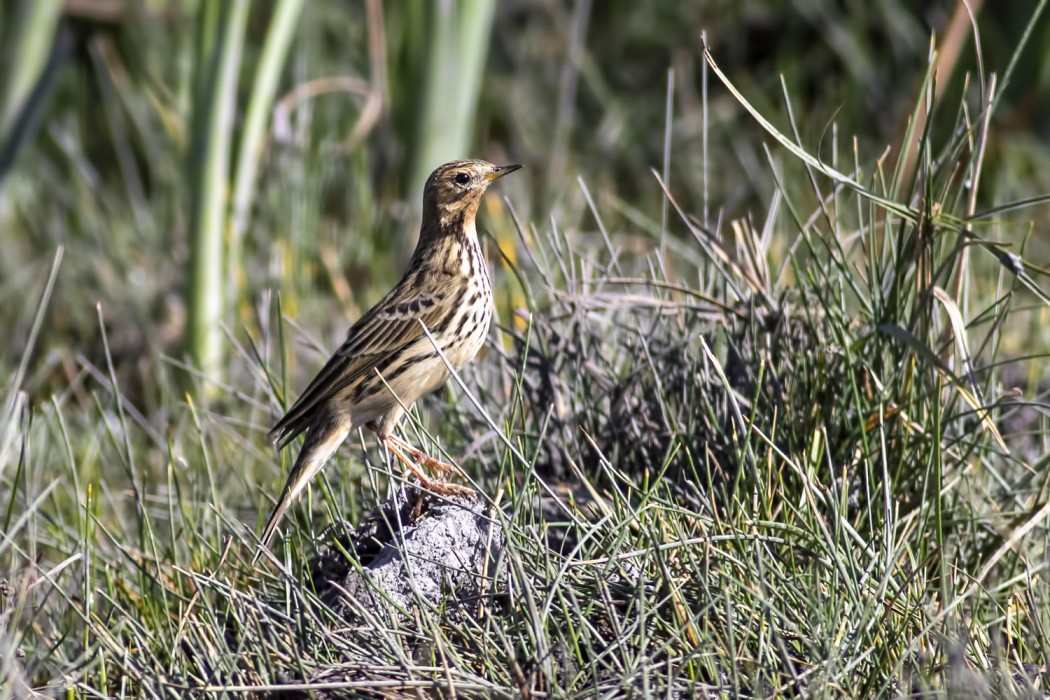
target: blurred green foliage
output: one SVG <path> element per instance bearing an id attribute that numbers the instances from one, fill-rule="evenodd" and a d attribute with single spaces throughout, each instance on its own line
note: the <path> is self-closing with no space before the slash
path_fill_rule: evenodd
<path id="1" fill-rule="evenodd" d="M 318 666 L 343 656 L 305 623 L 286 639 L 253 622 L 286 620 L 262 594 L 243 606 L 242 591 L 283 589 L 292 608 L 305 587 L 240 565 L 279 465 L 263 436 L 276 410 L 397 275 L 412 249 L 421 175 L 445 158 L 471 156 L 528 165 L 487 199 L 481 221 L 495 273 L 502 333 L 467 380 L 495 419 L 491 426 L 463 403 L 445 402 L 439 440 L 459 439 L 488 492 L 505 494 L 520 592 L 539 579 L 557 622 L 515 610 L 478 637 L 480 674 L 505 688 L 557 678 L 547 648 L 566 646 L 582 684 L 600 669 L 633 693 L 633 675 L 685 657 L 688 680 L 759 694 L 796 673 L 827 679 L 829 695 L 852 696 L 835 683 L 858 679 L 873 694 L 921 671 L 930 640 L 951 634 L 983 670 L 993 666 L 998 629 L 1022 662 L 1048 657 L 1046 586 L 1023 590 L 1025 575 L 1042 574 L 1047 442 L 1044 378 L 1050 316 L 981 244 L 967 264 L 955 222 L 969 209 L 967 173 L 982 172 L 976 211 L 1050 192 L 1050 17 L 1040 17 L 982 140 L 980 82 L 1005 71 L 1038 2 L 970 2 L 976 24 L 956 0 L 701 0 L 641 3 L 636 0 L 268 0 L 10 0 L 0 6 L 0 320 L 10 339 L 0 347 L 0 517 L 0 561 L 25 572 L 54 566 L 57 585 L 28 587 L 11 613 L 0 598 L 0 622 L 19 632 L 31 658 L 13 663 L 0 633 L 0 669 L 36 668 L 35 680 L 109 691 L 172 671 L 171 691 L 212 678 L 275 679 L 301 661 L 300 632 Z M 536 470 L 596 490 L 577 560 L 536 545 Z M 289 543 L 312 537 L 324 503 L 354 520 L 380 489 L 365 448 L 306 498 Z M 838 170 L 855 176 L 893 206 L 811 176 L 710 73 L 701 54 L 702 31 L 719 66 L 759 112 Z M 991 216 L 974 232 L 1041 266 L 1050 256 L 1043 204 Z M 195 299 L 219 314 L 197 333 L 220 339 L 224 357 L 191 352 Z M 611 566 L 638 559 L 638 587 L 609 592 Z M 229 633 L 232 608 L 258 643 L 250 660 Z M 974 379 L 956 347 L 965 325 L 981 367 Z M 936 296 L 935 289 L 964 279 L 971 294 Z M 953 673 L 965 665 L 942 649 L 930 657 Z M 520 446 L 516 457 L 491 435 L 502 430 Z M 924 135 L 912 152 L 899 147 L 911 129 Z M 1009 451 L 992 437 L 1012 424 Z M 737 490 L 710 488 L 713 471 Z M 939 96 L 926 121 L 924 91 Z M 615 636 L 620 614 L 635 628 Z M 674 211 L 653 170 L 683 212 Z"/>
<path id="2" fill-rule="evenodd" d="M 761 135 L 720 88 L 711 87 L 705 121 L 700 35 L 703 30 L 721 64 L 765 114 L 785 113 L 780 79 L 789 91 L 803 141 L 830 154 L 833 124 L 839 150 L 858 132 L 864 161 L 901 135 L 927 64 L 931 32 L 947 32 L 956 4 L 816 0 L 742 3 L 714 0 L 646 5 L 628 1 L 501 2 L 486 20 L 482 3 L 419 2 L 389 4 L 357 2 L 304 3 L 266 115 L 259 173 L 245 182 L 244 219 L 232 236 L 236 251 L 223 296 L 234 304 L 220 318 L 232 329 L 251 319 L 250 303 L 266 288 L 280 289 L 292 314 L 319 313 L 327 338 L 395 276 L 411 248 L 420 177 L 438 160 L 466 155 L 526 162 L 530 169 L 509 194 L 524 219 L 556 213 L 562 223 L 590 226 L 576 177 L 584 177 L 595 198 L 621 212 L 658 207 L 662 195 L 648 171 L 664 161 L 668 69 L 674 72 L 669 183 L 685 208 L 731 218 L 750 212 L 771 196 Z M 90 352 L 97 347 L 93 305 L 100 301 L 124 357 L 155 350 L 182 356 L 194 229 L 191 202 L 201 182 L 181 168 L 201 130 L 215 128 L 192 118 L 202 2 L 175 1 L 50 3 L 16 0 L 1 8 L 4 138 L 0 161 L 0 233 L 4 242 L 1 291 L 16 295 L 61 244 L 70 247 L 57 298 L 70 300 L 47 327 L 48 345 Z M 1050 190 L 1045 163 L 1050 135 L 1050 56 L 1036 48 L 1050 41 L 1050 22 L 1043 21 L 1023 59 L 993 129 L 982 199 L 988 203 Z M 276 2 L 251 4 L 236 89 L 231 158 L 239 158 L 243 125 Z M 1001 71 L 1031 10 L 1026 2 L 977 5 L 984 67 Z M 968 26 L 959 58 L 937 76 L 956 96 L 976 62 Z M 604 224 L 627 240 L 652 235 L 610 211 Z M 24 337 L 28 317 L 19 304 L 6 303 L 5 323 Z M 475 71 L 479 82 L 476 115 L 469 108 Z M 462 123 L 468 138 L 448 132 L 447 119 Z M 7 364 L 19 355 L 17 343 L 1 352 Z M 235 173 L 227 172 L 225 208 Z"/>

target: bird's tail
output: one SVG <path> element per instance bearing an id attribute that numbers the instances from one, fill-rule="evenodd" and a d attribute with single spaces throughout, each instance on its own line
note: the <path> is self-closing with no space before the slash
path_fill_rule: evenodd
<path id="1" fill-rule="evenodd" d="M 351 427 L 350 421 L 340 420 L 330 420 L 310 428 L 308 435 L 293 467 L 290 472 L 280 497 L 268 519 L 260 539 L 260 545 L 253 560 L 253 565 L 256 563 L 275 532 L 285 512 L 312 479 L 322 468 L 349 434 Z"/>

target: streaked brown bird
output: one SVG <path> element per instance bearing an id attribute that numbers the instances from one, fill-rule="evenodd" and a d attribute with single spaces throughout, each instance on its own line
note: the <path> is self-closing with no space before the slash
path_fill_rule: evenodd
<path id="1" fill-rule="evenodd" d="M 492 313 L 492 287 L 477 235 L 475 221 L 482 197 L 493 181 L 522 167 L 518 165 L 497 166 L 483 160 L 460 160 L 437 167 L 425 184 L 420 236 L 411 260 L 400 282 L 350 328 L 342 345 L 270 433 L 280 450 L 305 431 L 306 439 L 262 534 L 259 555 L 270 540 L 285 511 L 354 429 L 364 426 L 373 431 L 384 446 L 427 488 L 444 494 L 467 489 L 427 477 L 420 466 L 454 474 L 456 469 L 427 455 L 392 434 L 408 406 L 443 384 L 451 375 L 434 344 L 457 371 L 476 356 L 488 332 Z"/>

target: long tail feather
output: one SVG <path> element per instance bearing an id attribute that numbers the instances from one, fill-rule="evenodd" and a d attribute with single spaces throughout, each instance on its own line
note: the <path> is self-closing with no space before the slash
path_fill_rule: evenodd
<path id="1" fill-rule="evenodd" d="M 349 434 L 352 426 L 349 421 L 333 420 L 311 428 L 305 442 L 287 479 L 283 491 L 267 521 L 260 539 L 260 546 L 253 560 L 254 565 L 273 536 L 285 512 L 335 452 Z"/>

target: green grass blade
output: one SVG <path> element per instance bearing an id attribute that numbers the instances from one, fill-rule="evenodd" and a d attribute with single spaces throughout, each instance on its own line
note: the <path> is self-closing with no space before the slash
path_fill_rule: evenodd
<path id="1" fill-rule="evenodd" d="M 14 120 L 39 77 L 50 54 L 63 7 L 63 0 L 23 0 L 13 8 L 19 16 L 9 36 L 15 44 L 4 51 L 9 53 L 8 64 L 11 68 L 3 79 L 4 85 L 3 100 L 0 104 L 0 136 L 6 137 Z"/>
<path id="2" fill-rule="evenodd" d="M 447 161 L 471 156 L 468 152 L 473 139 L 475 116 L 490 39 L 492 22 L 496 4 L 493 0 L 474 0 L 470 2 L 445 2 L 425 3 L 428 18 L 426 54 L 419 54 L 426 66 L 421 87 L 422 97 L 417 110 L 416 133 L 417 144 L 410 183 L 411 203 L 416 211 L 421 204 L 418 195 L 433 168 Z"/>
<path id="3" fill-rule="evenodd" d="M 243 287 L 243 262 L 241 254 L 242 239 L 249 224 L 259 165 L 265 143 L 265 130 L 274 105 L 274 97 L 303 6 L 303 0 L 280 0 L 273 11 L 244 118 L 236 166 L 230 222 L 228 265 L 229 299 L 236 299 Z"/>
<path id="4" fill-rule="evenodd" d="M 56 251 L 37 306 L 28 338 L 17 368 L 14 373 L 3 404 L 0 408 L 0 478 L 14 455 L 14 445 L 20 431 L 21 420 L 25 399 L 22 387 L 44 318 L 54 290 L 63 256 L 64 249 L 60 247 Z"/>
<path id="5" fill-rule="evenodd" d="M 196 97 L 193 142 L 189 172 L 191 207 L 190 225 L 191 261 L 189 283 L 187 348 L 194 363 L 208 377 L 222 377 L 223 337 L 221 327 L 224 317 L 226 286 L 224 282 L 225 232 L 227 217 L 230 150 L 240 63 L 249 6 L 248 0 L 231 0 L 220 4 L 203 3 L 200 13 L 218 12 L 218 25 L 211 45 L 201 36 L 197 58 L 200 80 Z"/>

